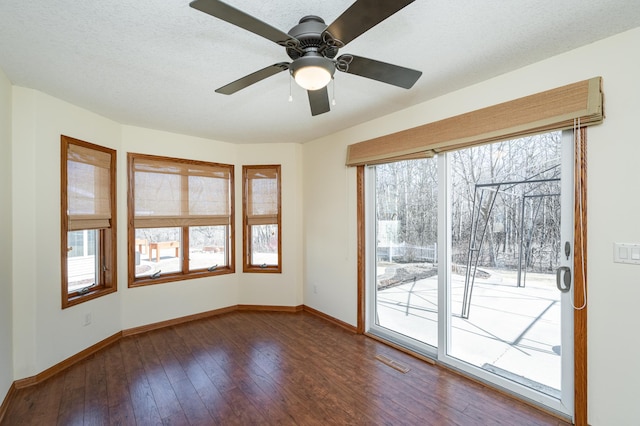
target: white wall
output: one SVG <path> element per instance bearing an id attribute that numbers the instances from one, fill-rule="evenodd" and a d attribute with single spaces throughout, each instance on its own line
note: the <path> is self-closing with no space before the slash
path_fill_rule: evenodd
<path id="1" fill-rule="evenodd" d="M 281 164 L 282 252 L 282 274 L 258 273 L 242 273 L 242 233 L 238 232 L 236 258 L 238 263 L 237 270 L 241 275 L 239 279 L 239 304 L 255 305 L 297 306 L 303 304 L 302 287 L 303 272 L 302 257 L 302 147 L 298 144 L 251 144 L 247 145 L 238 145 L 238 164 L 236 168 L 236 226 L 241 230 L 242 222 L 242 165 Z"/>
<path id="2" fill-rule="evenodd" d="M 14 380 L 13 374 L 12 309 L 12 257 L 11 206 L 11 108 L 12 90 L 11 85 L 4 72 L 0 69 L 0 404 Z"/>
<path id="3" fill-rule="evenodd" d="M 355 174 L 343 167 L 348 144 L 412 127 L 595 76 L 602 76 L 604 82 L 606 121 L 588 130 L 588 310 L 589 423 L 595 425 L 617 425 L 640 424 L 640 406 L 637 402 L 637 385 L 640 381 L 640 342 L 636 339 L 637 303 L 640 298 L 640 266 L 613 264 L 613 242 L 640 242 L 640 227 L 639 223 L 640 199 L 636 185 L 639 181 L 637 161 L 640 157 L 637 122 L 640 111 L 640 64 L 637 53 L 640 37 L 639 28 L 461 90 L 408 109 L 304 145 L 304 166 L 305 304 L 352 324 L 356 325 L 355 217 L 354 202 L 356 195 Z"/>
<path id="4" fill-rule="evenodd" d="M 119 237 L 119 263 L 122 267 L 119 272 L 121 287 L 123 315 L 123 329 L 126 329 L 208 311 L 238 304 L 238 274 L 232 274 L 132 288 L 127 287 L 126 264 L 127 260 L 126 245 L 126 229 L 123 225 L 122 233 Z M 237 160 L 236 145 L 141 128 L 126 126 L 123 129 L 123 138 L 122 149 L 119 153 L 122 162 L 119 166 L 118 182 L 123 187 L 118 198 L 118 207 L 122 219 L 121 223 L 126 223 L 126 184 L 127 180 L 126 153 L 130 152 L 216 162 L 227 164 L 235 164 Z"/>
<path id="5" fill-rule="evenodd" d="M 120 126 L 116 123 L 74 106 L 30 89 L 14 87 L 13 92 L 12 197 L 13 225 L 13 289 L 14 377 L 23 378 L 40 372 L 121 330 L 119 294 L 112 294 L 65 310 L 61 310 L 60 219 L 60 136 L 62 134 L 117 149 L 120 149 Z M 83 328 L 84 313 L 92 313 L 92 324 Z"/>
<path id="6" fill-rule="evenodd" d="M 325 138 L 317 142 L 304 145 L 304 184 L 303 188 L 304 200 L 304 300 L 306 305 L 353 325 L 356 325 L 357 288 L 356 283 L 357 275 L 356 218 L 355 169 L 345 167 L 346 153 L 346 141 L 341 134 Z"/>
<path id="7" fill-rule="evenodd" d="M 123 317 L 122 328 L 126 329 L 239 304 L 294 306 L 301 304 L 300 290 L 302 278 L 301 263 L 301 218 L 302 210 L 299 200 L 301 173 L 299 166 L 302 150 L 298 144 L 239 145 L 140 128 L 124 126 L 118 176 L 121 187 L 118 208 L 122 223 L 126 223 L 126 152 L 131 152 L 209 161 L 235 165 L 234 176 L 235 180 L 236 274 L 225 275 L 128 289 L 126 285 L 126 250 L 119 250 L 120 271 Z M 242 164 L 282 164 L 283 252 L 285 266 L 282 274 L 242 274 Z M 126 247 L 126 236 L 123 232 L 119 237 L 119 247 Z"/>
<path id="8" fill-rule="evenodd" d="M 1 148 L 12 155 L 2 157 L 12 171 L 11 178 L 0 175 L 0 189 L 12 194 L 11 203 L 2 203 L 14 218 L 0 219 L 0 230 L 13 230 L 12 239 L 0 242 L 0 249 L 10 254 L 2 259 L 12 259 L 13 278 L 0 291 L 13 292 L 13 329 L 10 321 L 0 327 L 0 337 L 5 330 L 10 336 L 2 342 L 10 342 L 13 331 L 13 349 L 9 343 L 5 352 L 13 355 L 13 374 L 9 371 L 9 380 L 24 378 L 37 374 L 92 345 L 122 330 L 240 304 L 295 306 L 302 304 L 302 255 L 301 146 L 296 144 L 238 145 L 123 125 L 34 90 L 12 86 L 6 81 L 7 96 L 1 97 L 9 107 L 0 110 L 0 116 L 9 121 L 12 115 L 13 134 Z M 235 165 L 236 189 L 236 274 L 218 276 L 133 288 L 127 287 L 127 152 L 195 159 Z M 117 149 L 118 292 L 62 310 L 60 298 L 60 134 Z M 284 272 L 280 274 L 242 274 L 241 255 L 242 250 L 241 229 L 242 220 L 241 165 L 262 163 L 282 164 Z M 92 325 L 83 326 L 84 315 L 92 314 Z M 5 314 L 11 319 L 11 309 L 3 310 Z"/>

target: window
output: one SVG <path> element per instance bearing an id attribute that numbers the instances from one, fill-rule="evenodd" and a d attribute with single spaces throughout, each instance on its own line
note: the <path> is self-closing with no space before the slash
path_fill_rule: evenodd
<path id="1" fill-rule="evenodd" d="M 262 165 L 258 166 L 243 166 L 243 220 L 244 230 L 243 253 L 243 272 L 272 272 L 277 273 L 281 272 L 281 224 L 280 165 Z"/>
<path id="2" fill-rule="evenodd" d="M 128 157 L 129 177 L 129 223 L 134 225 L 129 227 L 129 286 L 146 285 L 235 272 L 233 249 L 234 234 L 233 205 L 233 166 L 223 164 L 129 153 Z"/>
<path id="3" fill-rule="evenodd" d="M 115 186 L 116 152 L 117 151 L 61 135 L 61 191 L 62 309 L 113 292 L 117 290 L 116 275 L 116 190 Z"/>

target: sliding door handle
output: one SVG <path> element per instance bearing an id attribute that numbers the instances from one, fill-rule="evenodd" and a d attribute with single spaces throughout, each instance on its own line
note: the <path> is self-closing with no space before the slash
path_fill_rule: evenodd
<path id="1" fill-rule="evenodd" d="M 564 293 L 568 292 L 571 287 L 571 269 L 566 266 L 562 266 L 557 269 L 556 278 L 556 282 L 558 290 Z"/>

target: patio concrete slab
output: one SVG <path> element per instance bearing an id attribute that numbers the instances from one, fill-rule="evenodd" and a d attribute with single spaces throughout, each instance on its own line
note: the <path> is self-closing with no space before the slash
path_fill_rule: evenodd
<path id="1" fill-rule="evenodd" d="M 451 356 L 474 365 L 518 381 L 523 381 L 548 393 L 560 388 L 561 359 L 560 354 L 560 294 L 555 287 L 555 275 L 528 273 L 524 287 L 517 287 L 515 271 L 488 270 L 489 278 L 476 278 L 472 295 L 468 319 L 460 318 L 464 286 L 464 276 L 452 274 Z M 391 329 L 433 346 L 437 345 L 437 276 L 401 284 L 378 292 L 378 321 L 381 326 Z"/>

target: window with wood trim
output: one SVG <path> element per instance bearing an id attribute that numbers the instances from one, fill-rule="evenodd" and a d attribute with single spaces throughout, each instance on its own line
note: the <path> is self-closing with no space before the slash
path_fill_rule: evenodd
<path id="1" fill-rule="evenodd" d="M 113 292 L 117 291 L 116 251 L 116 151 L 110 149 L 62 135 L 61 140 L 61 235 L 62 309 Z"/>
<path id="2" fill-rule="evenodd" d="M 233 165 L 129 153 L 128 158 L 129 183 L 128 206 L 129 227 L 128 232 L 128 243 L 129 287 L 147 285 L 235 272 L 234 255 L 234 200 L 233 187 L 234 169 Z"/>
<path id="3" fill-rule="evenodd" d="M 278 273 L 282 271 L 281 230 L 281 165 L 260 165 L 258 166 L 243 166 L 243 223 L 244 229 L 243 252 L 243 272 L 269 272 Z"/>

